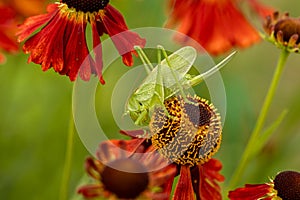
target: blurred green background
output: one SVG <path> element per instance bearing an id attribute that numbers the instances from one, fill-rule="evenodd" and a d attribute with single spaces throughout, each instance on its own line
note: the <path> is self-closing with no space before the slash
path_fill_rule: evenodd
<path id="1" fill-rule="evenodd" d="M 34 200 L 47 199 L 51 200 L 58 199 L 66 148 L 68 127 L 72 102 L 72 92 L 73 84 L 69 81 L 68 77 L 60 76 L 51 69 L 43 73 L 39 66 L 31 63 L 27 64 L 27 55 L 20 53 L 16 55 L 7 55 L 7 62 L 0 67 L 0 199 L 27 199 Z M 238 164 L 243 149 L 251 132 L 260 109 L 274 71 L 278 56 L 280 51 L 268 42 L 263 41 L 258 44 L 247 49 L 240 50 L 231 62 L 221 71 L 226 89 L 227 101 L 227 113 L 223 133 L 223 141 L 220 149 L 215 157 L 221 160 L 223 164 L 222 174 L 226 177 L 225 185 L 227 184 L 233 171 Z M 240 184 L 266 182 L 269 177 L 274 177 L 278 171 L 287 170 L 300 170 L 299 146 L 300 142 L 300 55 L 292 54 L 289 58 L 266 123 L 274 121 L 284 108 L 289 111 L 283 122 L 259 155 L 253 160 Z M 130 28 L 145 27 L 150 26 L 161 27 L 166 19 L 166 1 L 158 0 L 112 0 L 112 4 L 116 6 L 123 14 Z M 79 138 L 75 134 L 74 155 L 72 166 L 71 183 L 69 187 L 70 198 L 75 193 L 76 187 L 84 172 L 84 159 L 89 155 Z M 274 0 L 269 4 L 281 11 L 289 11 L 292 16 L 300 16 L 299 0 L 292 0 L 286 1 Z M 105 123 L 106 129 L 112 133 L 116 133 L 118 129 L 112 124 Z M 124 66 L 114 67 L 115 73 L 122 73 Z M 98 93 L 97 99 L 106 98 L 105 94 Z M 98 109 L 99 115 L 110 114 L 102 111 Z M 110 81 L 109 73 L 105 79 Z M 202 91 L 197 91 L 200 96 Z M 104 87 L 110 87 L 109 83 Z"/>

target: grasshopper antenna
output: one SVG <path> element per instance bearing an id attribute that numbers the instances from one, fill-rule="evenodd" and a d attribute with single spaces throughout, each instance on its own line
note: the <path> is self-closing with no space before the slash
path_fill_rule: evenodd
<path id="1" fill-rule="evenodd" d="M 236 53 L 236 51 L 233 52 L 228 56 L 212 68 L 205 72 L 197 76 L 196 76 L 189 81 L 189 85 L 192 86 L 194 86 L 200 83 L 206 78 L 207 78 L 212 75 L 217 71 L 218 71 L 229 62 Z"/>
<path id="2" fill-rule="evenodd" d="M 145 67 L 145 69 L 147 73 L 147 74 L 151 74 L 149 73 L 153 70 L 153 66 L 148 58 L 140 46 L 134 46 L 134 48 L 138 54 Z"/>

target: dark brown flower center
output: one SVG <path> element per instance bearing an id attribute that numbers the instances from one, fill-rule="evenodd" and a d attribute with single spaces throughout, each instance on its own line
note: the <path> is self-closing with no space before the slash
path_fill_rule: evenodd
<path id="1" fill-rule="evenodd" d="M 149 181 L 148 173 L 146 173 L 146 167 L 138 162 L 134 160 L 130 159 L 120 159 L 110 163 L 108 167 L 107 165 L 101 174 L 102 179 L 101 180 L 105 188 L 109 191 L 115 194 L 118 198 L 127 199 L 133 199 L 137 197 L 147 188 Z"/>
<path id="2" fill-rule="evenodd" d="M 219 114 L 216 111 L 213 105 L 209 105 L 207 100 L 194 96 L 196 97 L 189 97 L 187 102 L 182 98 L 171 98 L 165 101 L 165 109 L 159 108 L 155 109 L 149 126 L 152 135 L 151 140 L 154 147 L 155 148 L 166 157 L 170 159 L 177 164 L 193 166 L 208 161 L 214 153 L 218 150 L 221 140 L 221 131 L 222 131 Z"/>
<path id="3" fill-rule="evenodd" d="M 109 0 L 61 0 L 61 2 L 67 4 L 68 7 L 71 8 L 75 8 L 77 12 L 78 11 L 81 11 L 86 13 L 89 12 L 97 12 L 105 8 L 109 2 Z"/>
<path id="4" fill-rule="evenodd" d="M 293 200 L 300 199 L 300 173 L 292 171 L 285 171 L 280 173 L 275 177 L 274 182 L 274 189 L 276 189 L 278 193 L 276 194 L 284 200 Z"/>
<path id="5" fill-rule="evenodd" d="M 277 34 L 280 30 L 283 34 L 283 39 L 285 42 L 289 42 L 290 38 L 294 35 L 297 34 L 299 37 L 296 43 L 297 44 L 299 44 L 300 42 L 300 21 L 299 19 L 287 18 L 288 19 L 283 19 L 279 21 L 275 24 L 274 31 L 274 36 L 277 37 Z"/>

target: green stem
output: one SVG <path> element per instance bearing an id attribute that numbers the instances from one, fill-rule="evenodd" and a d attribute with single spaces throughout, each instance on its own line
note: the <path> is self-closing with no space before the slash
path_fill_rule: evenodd
<path id="1" fill-rule="evenodd" d="M 61 183 L 60 192 L 60 200 L 67 200 L 68 196 L 69 185 L 71 173 L 71 167 L 73 154 L 74 136 L 75 131 L 74 129 L 74 125 L 73 114 L 71 110 L 71 113 L 69 123 L 69 128 L 68 132 L 67 145 L 65 155 L 65 159 L 64 166 Z"/>
<path id="2" fill-rule="evenodd" d="M 233 174 L 232 178 L 229 184 L 229 189 L 231 189 L 236 186 L 239 180 L 242 176 L 248 163 L 249 163 L 252 150 L 253 146 L 257 140 L 264 125 L 266 118 L 268 112 L 274 96 L 276 90 L 285 65 L 287 59 L 289 54 L 289 52 L 284 49 L 281 52 L 273 78 L 271 83 L 266 97 L 265 98 L 263 106 L 261 110 L 254 129 L 250 136 L 250 138 L 246 147 L 242 155 L 241 161 L 240 161 L 239 165 Z"/>

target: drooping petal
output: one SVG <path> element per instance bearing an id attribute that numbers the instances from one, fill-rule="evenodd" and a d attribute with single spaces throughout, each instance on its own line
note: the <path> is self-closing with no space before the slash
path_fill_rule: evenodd
<path id="1" fill-rule="evenodd" d="M 120 133 L 124 135 L 128 136 L 132 138 L 140 138 L 144 135 L 142 134 L 145 134 L 145 130 L 140 129 L 138 130 L 120 130 Z"/>
<path id="2" fill-rule="evenodd" d="M 153 179 L 150 180 L 150 185 L 156 186 L 154 185 L 163 186 L 164 186 L 165 192 L 168 192 L 166 193 L 170 194 L 172 189 L 172 184 L 174 180 L 174 178 L 177 172 L 176 166 L 174 164 L 170 164 L 163 168 L 163 170 L 159 170 L 152 172 L 153 176 L 152 175 Z M 153 160 L 152 160 L 153 162 L 155 161 Z"/>
<path id="3" fill-rule="evenodd" d="M 249 46 L 259 41 L 260 37 L 256 30 L 246 19 L 237 6 L 237 2 L 232 0 L 203 0 L 199 1 L 190 1 L 182 7 L 186 10 L 184 10 L 179 6 L 179 2 L 175 4 L 174 9 L 167 24 L 169 26 L 178 23 L 177 30 L 187 36 L 176 35 L 175 39 L 180 42 L 186 45 L 193 45 L 193 42 L 190 38 L 194 39 L 210 53 L 216 55 L 226 52 L 235 47 L 244 48 Z M 182 0 L 177 0 L 184 3 L 186 2 Z M 188 4 L 188 9 L 185 8 Z M 178 11 L 174 10 L 178 8 Z M 173 22 L 177 20 L 177 23 Z"/>
<path id="4" fill-rule="evenodd" d="M 129 31 L 121 14 L 115 9 L 111 6 L 109 5 L 105 8 L 106 14 L 101 16 L 101 19 L 107 32 L 110 36 L 120 55 L 122 55 L 123 63 L 128 66 L 132 66 L 133 64 L 133 59 L 131 53 L 135 52 L 134 47 L 136 45 L 140 45 L 138 46 L 144 47 L 145 43 L 146 43 L 145 39 L 141 38 L 137 33 L 130 31 Z M 110 16 L 114 16 L 114 18 L 108 17 Z"/>
<path id="5" fill-rule="evenodd" d="M 116 23 L 118 23 L 121 29 L 122 28 L 124 30 L 128 30 L 128 28 L 126 24 L 125 20 L 121 13 L 115 8 L 112 6 L 108 4 L 106 8 L 104 9 L 106 10 L 105 15 L 110 19 Z"/>
<path id="6" fill-rule="evenodd" d="M 196 5 L 195 4 L 196 1 L 190 0 L 170 0 L 168 6 L 169 4 L 170 14 L 165 26 L 168 28 L 169 28 L 178 24 L 181 19 L 186 17 L 185 16 L 189 13 L 187 12 L 181 12 L 185 10 L 191 10 L 189 9 Z"/>
<path id="7" fill-rule="evenodd" d="M 263 18 L 265 18 L 267 16 L 271 16 L 274 11 L 275 10 L 271 7 L 266 6 L 261 4 L 261 3 L 257 1 L 259 0 L 248 0 L 250 4 L 250 5 L 256 13 L 257 13 Z"/>
<path id="8" fill-rule="evenodd" d="M 19 42 L 23 41 L 40 28 L 41 30 L 26 41 L 23 47 L 24 52 L 30 54 L 28 61 L 42 65 L 42 69 L 45 71 L 52 67 L 60 74 L 69 76 L 70 80 L 74 81 L 79 74 L 81 78 L 86 81 L 90 79 L 91 74 L 96 74 L 99 78 L 100 83 L 105 84 L 102 73 L 103 64 L 102 63 L 102 50 L 100 36 L 107 32 L 111 37 L 128 29 L 122 15 L 115 9 L 108 5 L 108 1 L 92 1 L 84 3 L 67 1 L 61 1 L 58 3 L 50 4 L 47 9 L 48 13 L 28 18 L 19 28 L 18 37 Z M 132 53 L 136 53 L 133 49 L 133 45 L 144 45 L 145 41 L 136 34 L 129 31 L 128 38 L 125 32 L 120 38 L 116 37 L 113 40 L 118 50 L 122 54 L 125 65 L 132 65 Z M 87 44 L 85 32 L 88 22 L 92 27 L 94 53 L 95 59 L 91 54 Z"/>
<path id="9" fill-rule="evenodd" d="M 229 199 L 232 200 L 251 200 L 258 199 L 265 196 L 265 195 L 271 191 L 271 186 L 268 184 L 246 184 L 245 187 L 241 188 L 238 188 L 233 191 L 230 191 L 228 195 Z"/>
<path id="10" fill-rule="evenodd" d="M 68 26 L 73 28 L 71 32 L 70 33 L 69 39 L 66 45 L 65 54 L 65 66 L 63 66 L 69 69 L 66 73 L 67 76 L 69 76 L 70 80 L 73 81 L 75 80 L 80 68 L 80 77 L 84 80 L 89 80 L 91 72 L 91 65 L 93 65 L 93 62 L 90 57 L 85 37 L 86 21 L 84 20 L 84 16 L 73 16 L 72 14 L 71 18 L 69 18 L 67 27 Z"/>
<path id="11" fill-rule="evenodd" d="M 19 26 L 19 31 L 17 32 L 18 38 L 18 42 L 21 42 L 27 38 L 35 31 L 43 25 L 48 23 L 54 16 L 56 16 L 59 11 L 58 4 L 49 4 L 47 8 L 48 13 L 46 14 L 39 15 L 30 17 L 25 20 L 23 24 Z"/>
<path id="12" fill-rule="evenodd" d="M 64 17 L 58 14 L 49 22 L 49 25 L 44 27 L 41 31 L 34 35 L 26 41 L 23 47 L 24 52 L 30 53 L 28 60 L 28 62 L 33 62 L 37 64 L 41 64 L 43 72 L 52 67 L 58 72 L 62 70 L 64 61 L 63 54 L 63 50 L 64 52 L 63 46 L 64 28 L 67 22 Z M 55 46 L 57 48 L 52 48 Z"/>
<path id="13" fill-rule="evenodd" d="M 130 140 L 111 140 L 104 142 L 101 143 L 98 148 L 96 153 L 97 157 L 100 161 L 105 163 L 110 161 L 116 158 L 117 157 L 124 157 L 124 158 L 128 157 L 133 153 L 137 151 L 138 149 L 142 147 L 142 143 L 146 140 L 142 139 L 134 139 Z"/>
<path id="14" fill-rule="evenodd" d="M 87 198 L 91 198 L 99 196 L 103 193 L 103 189 L 101 185 L 97 184 L 91 184 L 89 185 L 81 186 L 77 191 L 77 193 L 81 194 L 85 197 Z"/>
<path id="15" fill-rule="evenodd" d="M 18 51 L 18 45 L 15 37 L 16 25 L 16 14 L 14 10 L 8 7 L 3 5 L 4 6 L 0 6 L 1 19 L 0 20 L 0 49 L 2 49 L 10 53 L 14 53 Z M 2 54 L 0 63 L 3 63 L 5 60 L 5 58 Z"/>
<path id="16" fill-rule="evenodd" d="M 93 160 L 95 159 L 89 157 L 89 158 L 86 159 L 85 164 L 85 169 L 90 176 L 97 180 L 100 180 L 100 177 L 99 172 L 101 172 L 103 167 L 102 163 L 97 160 Z"/>
<path id="17" fill-rule="evenodd" d="M 201 199 L 204 200 L 220 200 L 222 199 L 221 192 L 221 187 L 220 187 L 218 182 L 223 182 L 225 178 L 224 177 L 224 176 L 219 173 L 222 168 L 222 166 L 221 162 L 215 159 L 210 159 L 209 161 L 200 166 L 199 167 L 198 165 L 200 178 L 199 183 L 199 194 Z"/>
<path id="18" fill-rule="evenodd" d="M 189 166 L 181 166 L 180 174 L 180 178 L 179 179 L 174 193 L 173 200 L 195 200 L 191 177 L 190 170 Z"/>
<path id="19" fill-rule="evenodd" d="M 96 74 L 98 75 L 100 83 L 103 84 L 105 84 L 105 82 L 103 78 L 102 71 L 103 67 L 102 54 L 102 48 L 99 34 L 97 28 L 97 27 L 95 22 L 91 22 L 92 27 L 93 43 L 93 49 L 95 57 L 95 66 Z"/>
<path id="20" fill-rule="evenodd" d="M 168 200 L 172 189 L 172 184 L 176 174 L 177 166 L 175 165 L 168 165 L 163 168 L 160 166 L 163 162 L 159 154 L 152 154 L 155 156 L 148 156 L 149 155 L 148 149 L 151 153 L 153 149 L 148 148 L 143 148 L 144 144 L 139 144 L 139 141 L 145 141 L 140 139 L 134 139 L 130 140 L 113 140 L 101 142 L 97 151 L 96 154 L 99 159 L 88 158 L 85 163 L 85 167 L 88 174 L 95 179 L 95 183 L 82 186 L 78 189 L 78 193 L 81 193 L 85 198 L 94 197 L 104 197 L 107 199 L 141 199 Z M 124 153 L 125 149 L 133 152 Z M 138 156 L 130 154 L 139 152 Z"/>
<path id="21" fill-rule="evenodd" d="M 0 48 L 3 49 L 8 52 L 12 53 L 17 52 L 18 48 L 18 46 L 15 40 L 12 39 L 12 38 L 0 31 Z"/>

